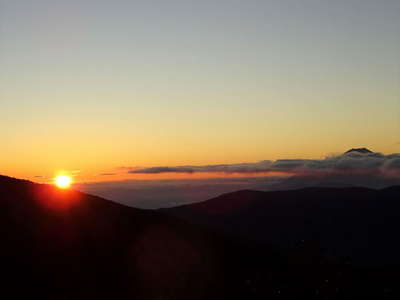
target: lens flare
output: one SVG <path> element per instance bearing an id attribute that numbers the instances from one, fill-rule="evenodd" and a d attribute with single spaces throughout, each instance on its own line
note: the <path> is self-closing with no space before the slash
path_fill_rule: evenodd
<path id="1" fill-rule="evenodd" d="M 61 175 L 56 177 L 55 176 L 54 183 L 58 188 L 64 189 L 68 189 L 71 186 L 72 182 L 72 178 L 69 176 L 64 175 Z"/>

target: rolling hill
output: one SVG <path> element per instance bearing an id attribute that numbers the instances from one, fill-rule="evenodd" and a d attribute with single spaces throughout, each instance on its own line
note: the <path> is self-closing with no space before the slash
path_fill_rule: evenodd
<path id="1" fill-rule="evenodd" d="M 229 276 L 225 276 L 225 241 L 207 232 L 170 217 L 164 216 L 156 212 L 141 210 L 123 206 L 107 200 L 70 190 L 61 190 L 51 186 L 42 185 L 1 176 L 0 187 L 1 268 L 5 279 L 2 283 L 2 293 L 11 292 L 14 299 L 21 299 L 27 296 L 43 299 L 199 299 L 229 297 L 225 285 Z"/>
<path id="2" fill-rule="evenodd" d="M 2 273 L 1 296 L 5 299 L 129 299 L 148 300 L 219 299 L 338 299 L 373 298 L 398 299 L 399 268 L 395 264 L 383 267 L 360 266 L 330 259 L 311 247 L 295 247 L 288 250 L 278 250 L 245 240 L 235 235 L 228 237 L 216 230 L 212 230 L 166 215 L 164 211 L 147 211 L 123 206 L 104 199 L 70 190 L 60 190 L 51 186 L 0 176 L 0 264 Z M 222 197 L 199 205 L 205 209 L 195 216 L 210 224 L 221 216 L 232 219 L 249 214 L 263 195 L 257 192 L 244 191 Z M 397 194 L 398 189 L 384 191 Z M 292 203 L 289 196 L 286 205 Z M 255 221 L 260 215 L 253 215 Z"/>
<path id="3" fill-rule="evenodd" d="M 400 223 L 400 186 L 378 190 L 363 188 L 308 188 L 297 190 L 269 192 L 263 192 L 246 190 L 222 195 L 216 198 L 204 202 L 161 210 L 165 213 L 180 217 L 193 223 L 201 224 L 243 240 L 255 242 L 259 244 L 288 249 L 304 243 L 315 246 L 328 255 L 349 259 L 354 262 L 366 264 L 387 264 L 400 263 L 400 241 L 396 238 Z"/>

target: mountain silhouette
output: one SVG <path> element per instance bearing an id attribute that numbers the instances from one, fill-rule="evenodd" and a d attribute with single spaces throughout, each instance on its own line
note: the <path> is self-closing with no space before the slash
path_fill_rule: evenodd
<path id="1" fill-rule="evenodd" d="M 167 211 L 154 211 L 131 208 L 97 197 L 70 190 L 61 190 L 51 186 L 0 176 L 0 262 L 2 277 L 1 296 L 6 299 L 112 299 L 163 300 L 210 299 L 220 300 L 265 299 L 338 299 L 373 298 L 398 299 L 398 288 L 399 269 L 395 264 L 385 267 L 359 266 L 328 258 L 315 245 L 304 243 L 287 251 L 264 246 L 233 235 L 229 236 L 213 230 L 166 215 Z M 266 207 L 257 202 L 265 198 L 265 194 L 252 191 L 241 191 L 202 203 L 195 207 L 194 221 L 217 225 L 216 219 L 232 232 L 241 229 L 236 225 L 249 223 L 242 233 L 248 233 L 247 229 L 256 228 L 259 234 L 277 236 L 283 232 L 280 228 L 262 228 L 261 217 L 276 215 L 270 220 L 287 220 L 288 213 L 294 217 L 292 224 L 299 218 L 298 209 L 303 205 L 302 201 L 294 201 L 290 195 L 275 197 L 274 205 Z M 369 201 L 371 191 L 344 190 L 334 196 L 343 197 L 347 194 L 358 199 L 357 206 L 360 212 L 372 205 Z M 395 240 L 396 235 L 388 237 L 398 227 L 393 203 L 391 213 L 386 215 L 386 223 L 394 228 L 382 240 L 390 239 Z M 381 233 L 382 225 L 379 218 L 370 220 L 371 232 Z M 327 210 L 347 207 L 342 200 L 335 204 L 327 199 Z M 377 192 L 397 196 L 400 189 L 395 187 Z M 319 195 L 325 195 L 321 190 L 308 190 L 307 197 Z M 188 207 L 178 208 L 175 212 L 188 217 Z M 312 200 L 302 211 L 306 212 L 314 207 Z M 377 203 L 374 207 L 377 216 L 383 212 Z M 302 230 L 288 226 L 294 235 Z M 366 225 L 361 217 L 360 227 Z M 221 223 L 229 220 L 233 223 Z M 281 207 L 277 202 L 283 201 Z M 353 251 L 364 251 L 360 248 Z"/>
<path id="2" fill-rule="evenodd" d="M 0 222 L 1 238 L 0 261 L 3 274 L 2 295 L 7 290 L 13 294 L 13 299 L 37 298 L 44 299 L 221 299 L 232 297 L 228 283 L 235 285 L 235 279 L 229 275 L 230 271 L 223 265 L 230 265 L 228 249 L 238 249 L 225 239 L 176 219 L 155 212 L 126 207 L 110 201 L 71 190 L 61 190 L 52 186 L 36 184 L 7 177 L 0 176 Z"/>
<path id="3" fill-rule="evenodd" d="M 353 148 L 345 152 L 345 154 L 352 153 L 357 153 L 366 154 L 375 153 L 366 148 Z"/>
<path id="4" fill-rule="evenodd" d="M 363 188 L 309 188 L 287 191 L 266 192 L 245 190 L 223 195 L 208 201 L 162 210 L 167 213 L 195 223 L 202 224 L 242 239 L 249 240 L 265 245 L 269 245 L 288 249 L 300 243 L 311 243 L 317 245 L 328 255 L 339 257 L 346 257 L 357 263 L 376 264 L 383 264 L 400 263 L 400 242 L 396 237 L 400 222 L 398 217 L 400 210 L 400 186 L 378 190 Z"/>

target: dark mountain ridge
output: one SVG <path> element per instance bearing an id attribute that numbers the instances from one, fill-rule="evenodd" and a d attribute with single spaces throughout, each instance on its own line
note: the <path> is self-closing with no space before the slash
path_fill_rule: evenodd
<path id="1" fill-rule="evenodd" d="M 247 190 L 226 194 L 204 202 L 161 210 L 166 213 L 227 233 L 235 237 L 275 247 L 290 248 L 302 242 L 316 244 L 328 254 L 337 257 L 346 257 L 355 262 L 377 264 L 387 264 L 400 263 L 400 241 L 396 238 L 396 233 L 400 227 L 400 186 L 395 186 L 379 190 L 364 188 L 307 188 L 296 190 L 271 192 L 251 191 Z"/>
<path id="2" fill-rule="evenodd" d="M 345 154 L 352 153 L 360 153 L 364 154 L 375 153 L 366 148 L 353 148 L 345 152 Z"/>
<path id="3" fill-rule="evenodd" d="M 1 246 L 0 253 L 2 270 L 6 278 L 2 285 L 2 291 L 12 292 L 16 300 L 30 295 L 44 299 L 209 299 L 231 297 L 230 289 L 226 287 L 230 280 L 235 280 L 227 274 L 225 265 L 229 265 L 229 255 L 224 259 L 226 250 L 231 247 L 231 243 L 218 236 L 174 218 L 162 215 L 156 212 L 126 207 L 110 201 L 71 190 L 61 190 L 51 186 L 38 184 L 0 176 L 0 228 Z"/>
<path id="4" fill-rule="evenodd" d="M 379 299 L 398 299 L 399 294 L 396 289 L 400 272 L 395 265 L 383 268 L 360 267 L 350 264 L 329 260 L 313 248 L 301 247 L 279 252 L 273 249 L 237 239 L 229 238 L 156 211 L 148 211 L 127 207 L 96 197 L 70 190 L 60 190 L 54 187 L 0 176 L 0 262 L 2 274 L 1 294 L 3 298 L 20 299 L 34 298 L 47 299 L 134 299 L 142 300 L 225 299 L 353 299 L 357 297 Z M 237 198 L 231 214 L 238 215 L 247 198 L 252 200 L 251 208 L 260 196 L 259 192 L 242 191 L 235 194 Z M 223 204 L 219 209 L 224 213 L 229 205 Z M 220 197 L 222 203 L 225 196 Z"/>

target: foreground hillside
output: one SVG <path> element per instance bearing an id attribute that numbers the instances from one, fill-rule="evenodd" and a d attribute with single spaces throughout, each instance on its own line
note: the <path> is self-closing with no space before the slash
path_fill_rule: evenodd
<path id="1" fill-rule="evenodd" d="M 0 176 L 0 220 L 1 236 L 0 261 L 3 278 L 1 286 L 2 299 L 126 299 L 153 300 L 162 299 L 177 300 L 186 299 L 353 299 L 357 297 L 379 299 L 398 299 L 399 273 L 397 266 L 381 268 L 361 267 L 339 261 L 333 261 L 310 248 L 302 247 L 278 253 L 266 247 L 234 240 L 154 211 L 145 211 L 127 207 L 99 198 L 73 191 L 59 190 L 47 185 L 40 185 Z"/>
<path id="2" fill-rule="evenodd" d="M 60 190 L 50 186 L 35 184 L 0 176 L 0 191 L 1 265 L 5 280 L 2 284 L 2 290 L 8 289 L 14 293 L 13 299 L 21 299 L 26 296 L 43 299 L 200 299 L 225 297 L 229 296 L 225 288 L 224 263 L 224 242 L 209 234 L 168 217 L 149 211 L 144 211 L 124 206 L 99 198 L 73 191 Z"/>
<path id="3" fill-rule="evenodd" d="M 183 218 L 191 222 L 202 224 L 214 229 L 227 233 L 238 238 L 285 249 L 301 246 L 308 246 L 318 248 L 326 254 L 338 258 L 344 258 L 354 263 L 391 265 L 400 263 L 400 242 L 397 237 L 400 226 L 400 187 L 393 187 L 380 190 L 362 188 L 308 188 L 297 190 L 273 192 L 262 192 L 246 190 L 223 195 L 214 199 L 200 203 L 162 210 L 163 212 Z"/>

